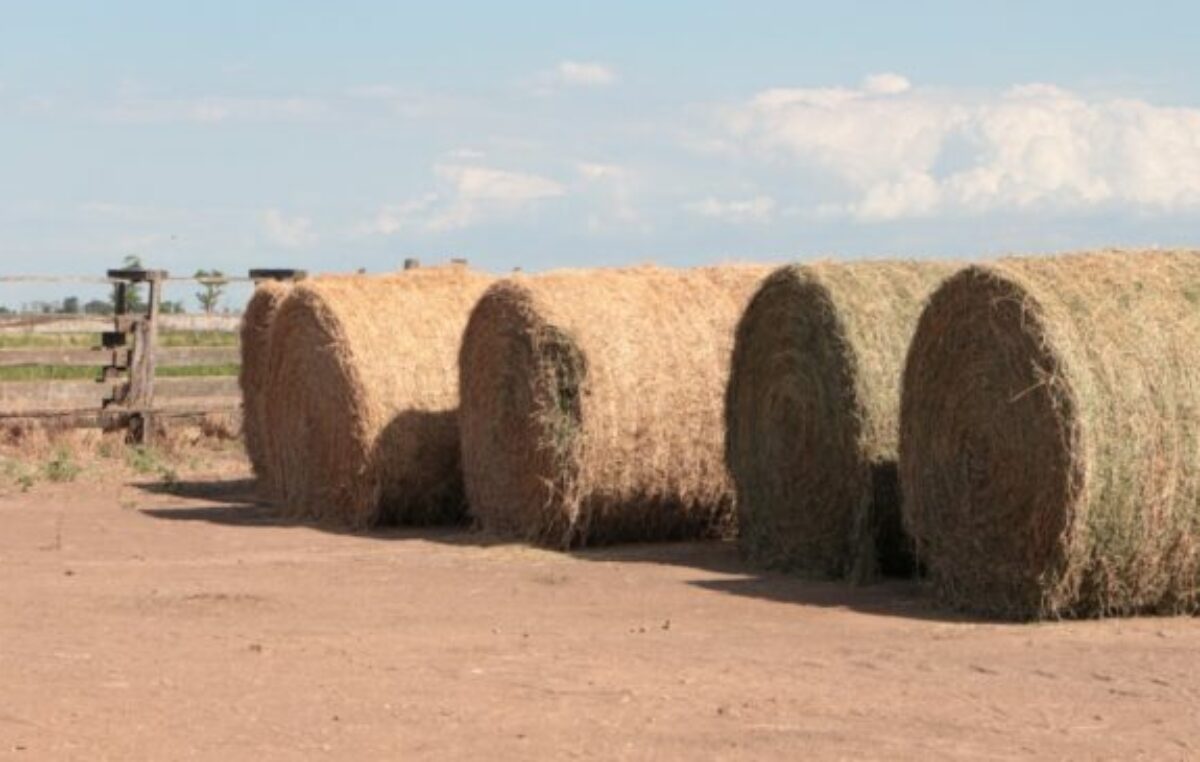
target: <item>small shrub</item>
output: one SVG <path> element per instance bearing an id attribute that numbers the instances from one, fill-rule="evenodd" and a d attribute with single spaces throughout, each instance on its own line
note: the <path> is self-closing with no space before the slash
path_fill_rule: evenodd
<path id="1" fill-rule="evenodd" d="M 47 480 L 57 483 L 69 482 L 74 481 L 82 469 L 73 459 L 71 453 L 64 448 L 58 448 L 51 459 L 43 465 L 42 471 Z"/>

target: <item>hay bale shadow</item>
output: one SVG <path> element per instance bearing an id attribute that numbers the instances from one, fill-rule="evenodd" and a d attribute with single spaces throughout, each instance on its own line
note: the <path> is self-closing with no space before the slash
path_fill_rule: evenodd
<path id="1" fill-rule="evenodd" d="M 684 583 L 710 592 L 754 598 L 799 607 L 838 608 L 884 617 L 959 623 L 988 621 L 934 608 L 924 596 L 921 584 L 915 580 L 892 580 L 865 586 L 855 586 L 840 582 L 814 581 L 791 575 L 754 569 L 741 558 L 736 542 L 717 540 L 615 545 L 575 550 L 568 554 L 571 558 L 588 563 L 611 563 L 665 565 L 696 570 L 696 577 Z M 146 492 L 206 502 L 196 506 L 176 506 L 140 509 L 143 515 L 165 521 L 199 521 L 240 528 L 276 528 L 297 527 L 375 542 L 422 541 L 456 547 L 485 549 L 511 545 L 525 545 L 508 537 L 475 530 L 463 525 L 411 527 L 382 527 L 361 531 L 319 521 L 289 518 L 257 498 L 256 482 L 252 479 L 217 480 L 168 483 L 154 482 L 134 485 Z"/>
<path id="2" fill-rule="evenodd" d="M 571 552 L 573 558 L 592 562 L 657 564 L 684 567 L 719 576 L 707 579 L 688 580 L 686 584 L 710 591 L 799 606 L 826 608 L 840 608 L 866 614 L 896 618 L 953 623 L 993 623 L 987 619 L 939 608 L 925 595 L 924 584 L 916 578 L 892 578 L 866 585 L 856 585 L 841 581 L 818 580 L 755 568 L 743 559 L 735 541 L 719 540 L 613 546 Z"/>

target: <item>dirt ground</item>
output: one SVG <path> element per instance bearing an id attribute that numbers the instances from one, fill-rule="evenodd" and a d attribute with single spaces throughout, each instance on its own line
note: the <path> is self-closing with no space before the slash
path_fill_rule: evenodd
<path id="1" fill-rule="evenodd" d="M 252 501 L 252 486 L 242 473 L 164 484 L 91 483 L 47 484 L 0 497 L 0 756 L 29 759 L 252 759 L 547 758 L 720 759 L 769 758 L 1025 758 L 1194 759 L 1200 757 L 1200 620 L 1145 619 L 1024 626 L 974 622 L 933 611 L 908 583 L 857 589 L 747 572 L 727 543 L 630 546 L 570 556 L 493 542 L 469 532 L 442 530 L 350 535 L 281 522 Z"/>

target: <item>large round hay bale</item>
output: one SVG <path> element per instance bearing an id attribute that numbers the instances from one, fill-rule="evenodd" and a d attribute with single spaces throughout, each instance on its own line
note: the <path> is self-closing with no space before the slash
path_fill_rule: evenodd
<path id="1" fill-rule="evenodd" d="M 722 401 L 735 322 L 749 294 L 767 269 L 755 266 L 725 266 L 682 271 L 650 267 L 613 270 L 569 271 L 511 278 L 493 285 L 476 306 L 464 335 L 460 362 L 462 402 L 461 419 L 465 483 L 473 514 L 485 529 L 559 547 L 610 542 L 705 536 L 729 531 L 733 491 L 722 458 Z"/>
<path id="2" fill-rule="evenodd" d="M 492 279 L 461 267 L 411 270 L 394 276 L 325 279 L 296 286 L 278 313 L 270 337 L 270 393 L 265 401 L 281 506 L 291 515 L 362 527 L 385 523 L 433 523 L 459 519 L 464 513 L 457 427 L 458 344 L 471 307 Z"/>
<path id="3" fill-rule="evenodd" d="M 1200 602 L 1200 253 L 1108 253 L 1041 259 L 1016 259 L 966 269 L 947 281 L 932 297 L 918 324 L 904 374 L 901 437 L 901 475 L 906 493 L 905 517 L 939 598 L 953 606 L 1006 619 L 1196 611 Z"/>
<path id="4" fill-rule="evenodd" d="M 279 308 L 291 289 L 291 284 L 274 281 L 264 281 L 257 285 L 244 311 L 240 328 L 240 355 L 239 384 L 242 394 L 242 429 L 244 445 L 252 470 L 258 481 L 260 491 L 268 496 L 274 493 L 274 478 L 269 469 L 269 431 L 265 417 L 264 398 L 269 392 L 266 385 L 270 330 Z"/>
<path id="5" fill-rule="evenodd" d="M 909 543 L 902 530 L 896 466 L 899 432 L 900 378 L 904 357 L 925 298 L 956 266 L 942 262 L 819 263 L 781 267 L 762 283 L 738 324 L 726 402 L 726 457 L 737 491 L 740 542 L 746 556 L 758 565 L 822 577 L 851 576 L 862 582 L 881 573 L 904 573 L 913 567 Z"/>

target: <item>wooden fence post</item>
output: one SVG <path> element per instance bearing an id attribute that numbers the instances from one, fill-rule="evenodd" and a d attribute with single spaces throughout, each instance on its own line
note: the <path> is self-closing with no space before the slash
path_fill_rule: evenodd
<path id="1" fill-rule="evenodd" d="M 128 414 L 129 436 L 136 443 L 146 445 L 153 444 L 153 430 L 154 384 L 157 351 L 158 323 L 163 282 L 168 276 L 167 271 L 136 269 L 109 270 L 106 275 L 117 282 L 117 303 L 114 316 L 115 330 L 104 335 L 104 347 L 113 350 L 112 364 L 102 370 L 101 382 L 123 373 L 128 373 L 128 381 L 113 392 L 113 397 L 104 400 L 103 407 L 107 409 L 114 407 Z M 147 312 L 138 314 L 128 313 L 127 293 L 139 283 L 148 283 Z M 132 336 L 132 348 L 126 351 L 125 364 L 120 362 L 120 351 L 127 346 Z"/>

